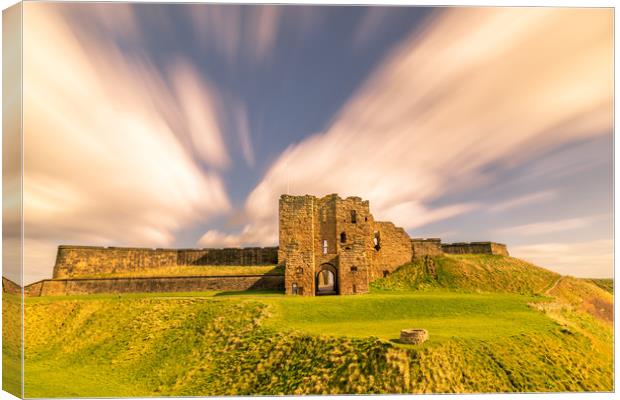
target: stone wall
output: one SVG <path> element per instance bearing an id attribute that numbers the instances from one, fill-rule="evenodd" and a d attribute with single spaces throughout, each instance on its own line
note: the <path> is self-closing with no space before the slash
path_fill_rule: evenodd
<path id="1" fill-rule="evenodd" d="M 319 214 L 313 196 L 294 196 L 282 195 L 279 201 L 279 245 L 278 260 L 286 265 L 285 280 L 285 294 L 292 294 L 297 289 L 297 295 L 314 296 L 315 285 L 314 268 L 315 262 L 314 239 L 315 235 L 314 228 L 315 215 Z"/>
<path id="2" fill-rule="evenodd" d="M 16 296 L 17 294 L 21 295 L 22 291 L 22 290 L 21 286 L 7 278 L 3 276 L 2 279 L 2 289 L 3 293 L 15 294 Z"/>
<path id="3" fill-rule="evenodd" d="M 490 242 L 472 242 L 470 243 L 461 243 L 443 244 L 442 247 L 443 252 L 449 254 L 492 254 L 508 256 L 509 254 L 505 244 Z"/>
<path id="4" fill-rule="evenodd" d="M 256 248 L 198 249 L 161 249 L 109 247 L 71 246 L 59 246 L 53 276 L 55 278 L 67 278 L 101 274 L 108 274 L 122 272 L 134 272 L 159 267 L 184 265 L 277 265 L 278 247 Z"/>
<path id="5" fill-rule="evenodd" d="M 411 240 L 409 236 L 403 228 L 397 227 L 392 222 L 375 222 L 374 227 L 378 242 L 378 250 L 375 250 L 373 260 L 373 266 L 370 278 L 371 281 L 388 275 L 402 265 L 411 262 L 412 258 L 412 251 Z"/>
<path id="6" fill-rule="evenodd" d="M 254 275 L 250 276 L 212 276 L 206 277 L 200 276 L 188 277 L 111 278 L 89 279 L 57 279 L 41 281 L 25 287 L 26 296 L 55 296 L 106 293 L 151 293 L 212 291 L 273 290 L 283 290 L 284 277 L 281 275 Z"/>
<path id="7" fill-rule="evenodd" d="M 443 254 L 441 239 L 437 238 L 430 238 L 426 239 L 420 238 L 411 238 L 412 259 L 419 259 L 424 258 L 424 256 L 437 256 Z"/>
<path id="8" fill-rule="evenodd" d="M 330 201 L 334 202 L 336 209 L 335 223 L 336 227 L 336 252 L 338 256 L 339 294 L 347 295 L 352 294 L 367 293 L 369 289 L 369 281 L 372 270 L 372 259 L 371 255 L 374 250 L 372 239 L 374 221 L 369 210 L 369 202 L 357 197 L 349 197 L 342 199 L 332 194 Z"/>

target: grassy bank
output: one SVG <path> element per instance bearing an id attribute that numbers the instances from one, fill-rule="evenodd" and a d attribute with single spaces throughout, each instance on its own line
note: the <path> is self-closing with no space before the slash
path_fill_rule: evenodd
<path id="1" fill-rule="evenodd" d="M 436 274 L 429 274 L 424 264 L 411 264 L 375 284 L 372 293 L 366 295 L 305 298 L 284 296 L 274 292 L 218 292 L 79 296 L 28 298 L 25 307 L 26 329 L 26 372 L 25 393 L 26 397 L 104 397 L 115 396 L 287 394 L 496 392 L 549 391 L 609 391 L 613 389 L 612 349 L 613 327 L 609 310 L 613 309 L 613 295 L 591 282 L 557 275 L 514 259 L 491 256 L 450 256 L 435 259 Z M 427 328 L 431 338 L 421 346 L 404 345 L 394 342 L 402 328 Z"/>
<path id="2" fill-rule="evenodd" d="M 475 292 L 503 292 L 525 294 L 542 294 L 547 289 L 559 278 L 558 274 L 515 258 L 496 255 L 446 255 L 433 258 L 435 274 L 429 272 L 424 260 L 419 260 L 403 266 L 386 278 L 380 279 L 372 283 L 373 288 L 391 290 L 420 290 L 449 289 L 454 291 Z"/>

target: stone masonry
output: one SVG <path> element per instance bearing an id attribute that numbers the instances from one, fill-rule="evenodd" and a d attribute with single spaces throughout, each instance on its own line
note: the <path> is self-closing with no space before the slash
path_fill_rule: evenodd
<path id="1" fill-rule="evenodd" d="M 160 267 L 202 265 L 277 265 L 277 247 L 257 248 L 194 249 L 163 249 L 83 246 L 59 246 L 53 274 L 53 278 L 67 278 L 112 273 L 138 271 Z"/>
<path id="2" fill-rule="evenodd" d="M 491 254 L 508 256 L 509 254 L 505 244 L 490 242 L 472 242 L 470 243 L 459 243 L 445 244 L 441 245 L 443 253 L 451 254 Z"/>

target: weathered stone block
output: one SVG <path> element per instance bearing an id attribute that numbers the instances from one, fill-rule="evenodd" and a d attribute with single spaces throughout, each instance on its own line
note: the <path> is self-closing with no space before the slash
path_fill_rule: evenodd
<path id="1" fill-rule="evenodd" d="M 424 329 L 405 329 L 400 331 L 400 342 L 408 344 L 420 344 L 428 340 L 429 336 L 428 331 Z"/>

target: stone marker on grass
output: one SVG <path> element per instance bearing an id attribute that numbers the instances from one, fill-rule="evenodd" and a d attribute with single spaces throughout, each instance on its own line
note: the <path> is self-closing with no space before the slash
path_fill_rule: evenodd
<path id="1" fill-rule="evenodd" d="M 424 342 L 428 339 L 428 331 L 424 329 L 405 329 L 400 331 L 400 342 L 408 344 L 420 344 Z"/>

